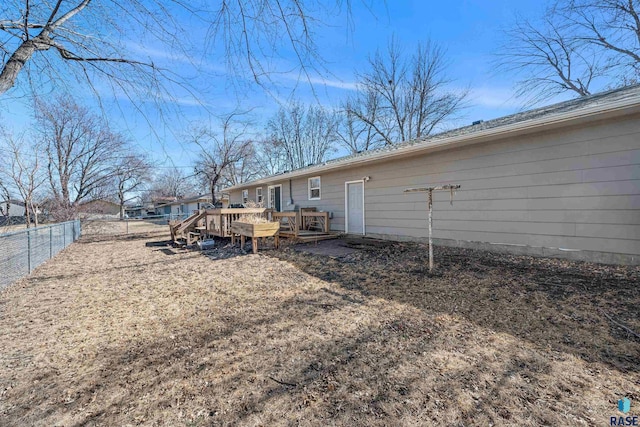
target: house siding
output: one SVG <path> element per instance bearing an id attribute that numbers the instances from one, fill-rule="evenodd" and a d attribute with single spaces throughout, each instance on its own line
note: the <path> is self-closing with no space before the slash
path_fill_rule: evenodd
<path id="1" fill-rule="evenodd" d="M 0 216 L 12 216 L 23 217 L 25 214 L 25 207 L 14 203 L 9 203 L 9 209 L 6 213 L 7 203 L 6 201 L 5 201 L 0 202 L 0 207 L 1 211 Z"/>
<path id="2" fill-rule="evenodd" d="M 620 119 L 596 122 L 590 125 L 543 132 L 532 135 L 467 146 L 321 173 L 322 185 L 322 200 L 309 201 L 307 195 L 307 177 L 292 179 L 294 204 L 300 207 L 313 206 L 333 213 L 332 230 L 344 232 L 344 181 L 358 180 L 368 175 L 371 179 L 365 185 L 365 216 L 366 234 L 371 236 L 407 240 L 419 240 L 427 237 L 426 193 L 402 193 L 405 188 L 448 184 L 461 184 L 450 206 L 448 192 L 434 192 L 434 237 L 438 243 L 460 245 L 464 242 L 478 242 L 502 247 L 517 246 L 516 252 L 526 252 L 521 247 L 552 248 L 558 253 L 544 252 L 556 256 L 580 257 L 574 252 L 583 250 L 585 259 L 605 259 L 588 253 L 621 254 L 613 262 L 638 263 L 640 250 L 640 116 L 635 115 Z M 285 208 L 289 191 L 288 179 L 281 179 Z M 232 191 L 231 198 L 240 198 L 241 191 Z M 248 187 L 250 194 L 255 196 L 255 187 Z"/>

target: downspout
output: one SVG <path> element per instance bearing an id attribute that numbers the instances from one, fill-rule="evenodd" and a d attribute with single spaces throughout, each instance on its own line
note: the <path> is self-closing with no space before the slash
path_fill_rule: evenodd
<path id="1" fill-rule="evenodd" d="M 292 181 L 293 180 L 289 179 L 289 193 L 290 197 L 289 204 L 290 206 L 294 204 L 294 201 L 292 197 Z"/>

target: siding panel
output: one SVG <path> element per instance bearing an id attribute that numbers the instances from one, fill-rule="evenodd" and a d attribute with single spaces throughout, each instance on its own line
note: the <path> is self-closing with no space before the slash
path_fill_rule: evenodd
<path id="1" fill-rule="evenodd" d="M 402 193 L 405 188 L 450 183 L 463 185 L 455 194 L 453 206 L 449 204 L 449 192 L 434 193 L 434 234 L 436 238 L 513 245 L 542 247 L 636 255 L 640 252 L 640 117 L 636 115 L 624 118 L 556 131 L 451 149 L 400 159 L 382 161 L 320 174 L 322 181 L 322 200 L 307 201 L 307 177 L 292 180 L 294 204 L 299 207 L 314 206 L 321 210 L 333 212 L 332 230 L 344 230 L 344 182 L 370 176 L 371 180 L 365 183 L 365 220 L 367 233 L 412 238 L 427 237 L 426 193 Z M 286 179 L 282 182 L 286 208 L 289 184 Z M 267 185 L 262 183 L 265 198 Z M 250 187 L 250 195 L 255 194 L 254 187 Z"/>

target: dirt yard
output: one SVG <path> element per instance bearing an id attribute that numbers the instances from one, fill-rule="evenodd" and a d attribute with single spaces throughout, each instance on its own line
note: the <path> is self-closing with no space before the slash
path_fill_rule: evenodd
<path id="1" fill-rule="evenodd" d="M 616 399 L 630 397 L 632 414 L 640 414 L 640 339 L 635 335 L 640 329 L 640 269 L 501 255 L 437 247 L 438 271 L 432 275 L 425 271 L 426 247 L 417 245 L 360 240 L 339 241 L 344 250 L 322 255 L 305 253 L 291 246 L 250 255 L 224 248 L 203 253 L 171 248 L 160 243 L 168 238 L 167 227 L 138 223 L 127 233 L 110 225 L 91 224 L 84 237 L 24 279 L 0 292 L 0 426 L 163 425 L 181 426 L 253 425 L 437 425 L 470 426 L 609 425 L 609 417 L 618 415 Z"/>

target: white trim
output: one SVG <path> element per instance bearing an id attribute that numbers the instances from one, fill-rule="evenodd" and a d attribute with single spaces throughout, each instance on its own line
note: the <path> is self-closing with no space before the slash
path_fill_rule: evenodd
<path id="1" fill-rule="evenodd" d="M 348 184 L 362 183 L 363 190 L 362 195 L 362 216 L 363 230 L 362 235 L 366 235 L 365 211 L 365 180 L 355 180 L 353 181 L 346 181 L 345 184 L 345 233 L 349 234 L 348 227 Z"/>
<path id="2" fill-rule="evenodd" d="M 280 208 L 282 212 L 283 210 L 283 197 L 282 184 L 277 184 L 275 185 L 271 185 L 267 187 L 268 191 L 267 196 L 268 201 L 267 199 L 268 208 L 273 208 L 275 207 L 269 205 L 271 205 L 271 198 L 269 193 L 271 189 L 276 187 L 280 187 Z"/>
<path id="3" fill-rule="evenodd" d="M 264 201 L 264 196 L 261 185 L 260 187 L 256 187 L 255 191 L 256 197 L 255 199 L 256 203 L 260 203 Z M 260 190 L 260 198 L 263 200 L 258 200 L 258 190 Z"/>
<path id="4" fill-rule="evenodd" d="M 308 178 L 308 200 L 321 200 L 321 192 L 322 194 L 321 186 L 322 188 L 321 180 L 321 176 L 317 175 L 319 176 L 315 176 Z M 312 189 L 311 184 L 311 180 L 315 179 L 317 178 L 319 182 L 319 186 L 317 188 L 319 192 L 319 196 L 317 197 L 311 197 L 311 191 Z"/>
<path id="5" fill-rule="evenodd" d="M 284 177 L 291 179 L 354 166 L 382 160 L 386 161 L 392 159 L 441 150 L 505 138 L 529 134 L 543 130 L 545 131 L 607 119 L 640 113 L 640 104 L 638 96 L 630 96 L 624 99 L 602 105 L 597 103 L 590 106 L 556 114 L 544 115 L 540 117 L 516 122 L 466 134 L 446 137 L 422 143 L 411 144 L 398 148 L 383 150 L 325 164 L 321 164 L 295 171 L 278 175 L 278 178 Z M 252 186 L 273 180 L 275 176 L 270 176 L 259 180 L 251 181 Z M 225 188 L 225 191 L 238 190 L 236 186 Z"/>

